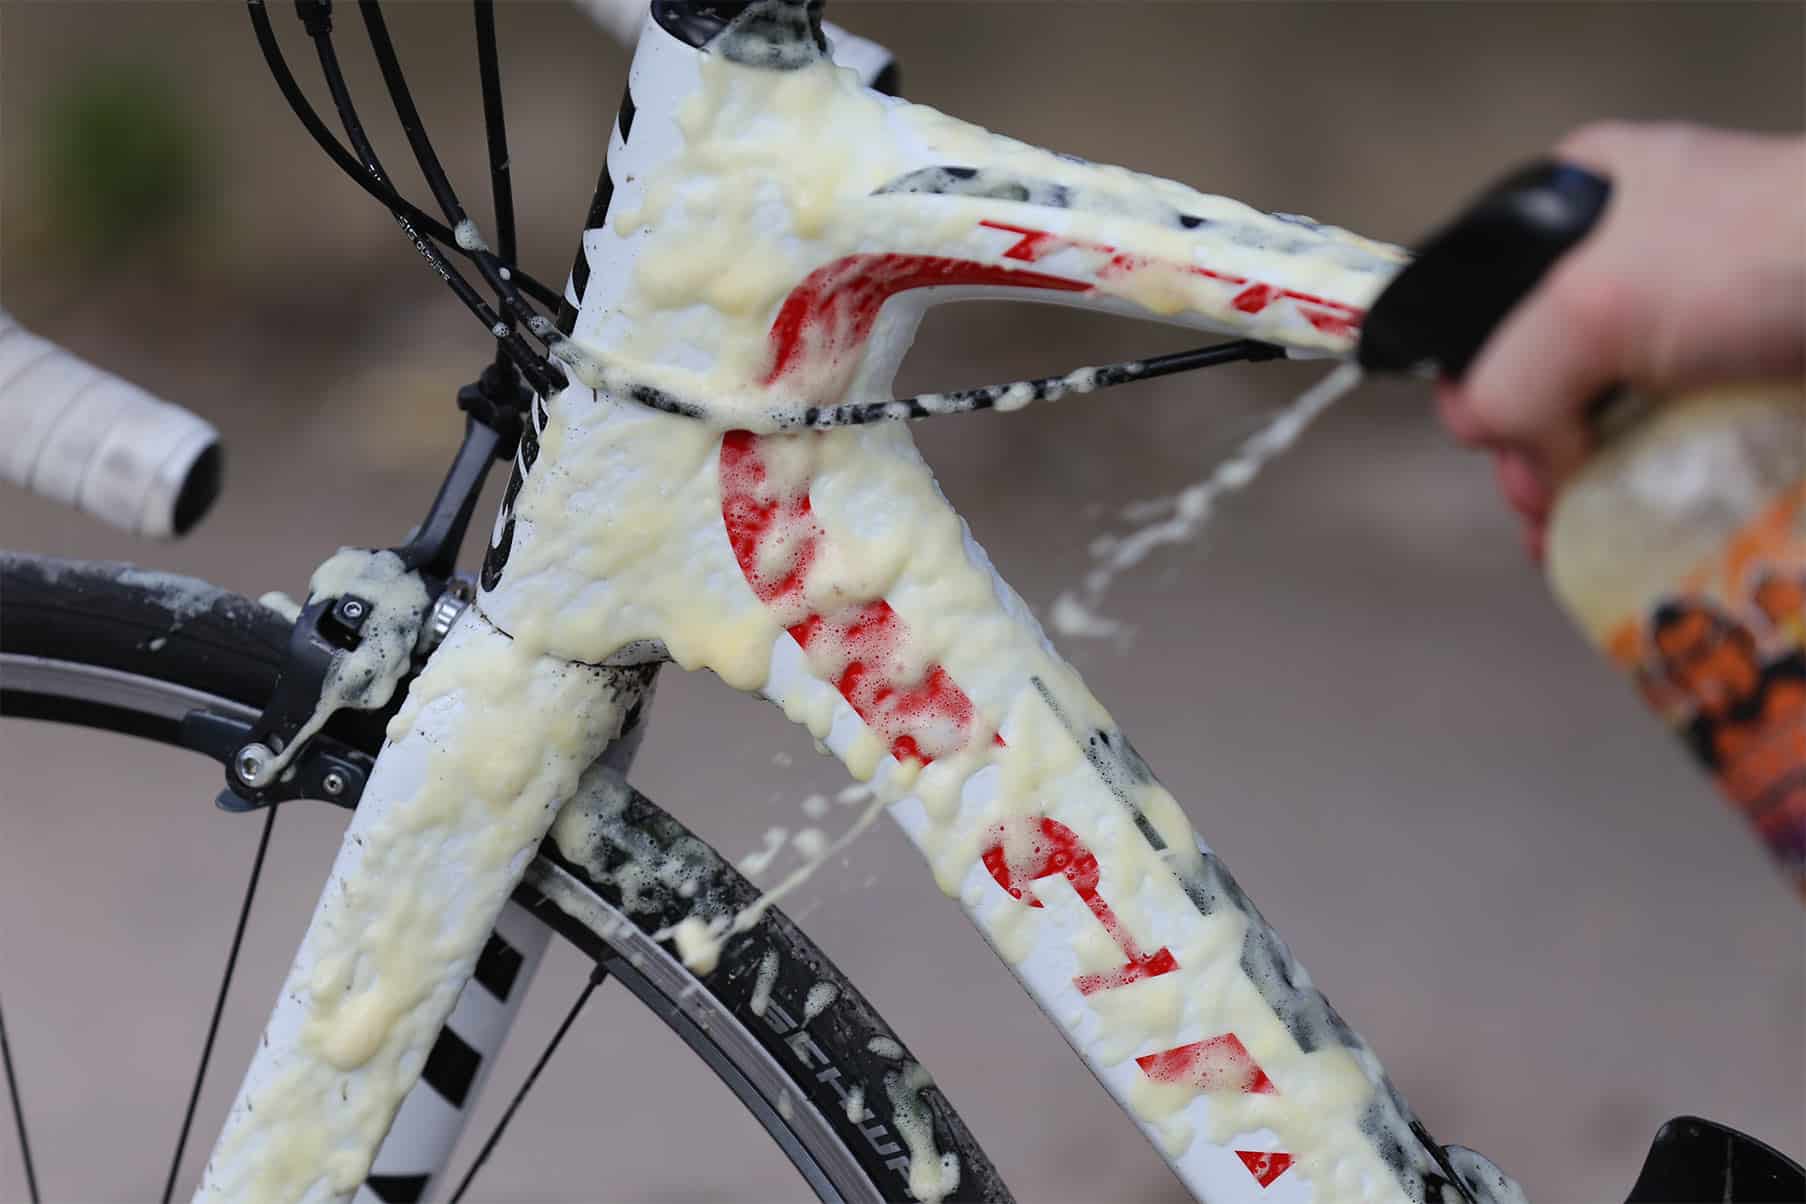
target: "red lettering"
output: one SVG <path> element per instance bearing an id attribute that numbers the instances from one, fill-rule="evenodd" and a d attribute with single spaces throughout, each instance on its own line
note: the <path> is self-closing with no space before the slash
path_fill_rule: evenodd
<path id="1" fill-rule="evenodd" d="M 1056 875 L 1063 875 L 1125 956 L 1125 965 L 1110 972 L 1082 974 L 1074 979 L 1075 988 L 1086 995 L 1175 971 L 1178 962 L 1165 946 L 1152 953 L 1144 953 L 1099 892 L 1100 870 L 1097 858 L 1070 829 L 1049 817 L 1018 822 L 1028 827 L 1012 830 L 999 825 L 981 858 L 988 872 L 1010 895 L 1036 908 L 1043 906 L 1027 889 L 1027 882 Z"/>
<path id="2" fill-rule="evenodd" d="M 765 379 L 767 385 L 801 366 L 805 359 L 816 356 L 836 363 L 863 346 L 884 303 L 897 293 L 925 287 L 986 285 L 1064 291 L 1089 291 L 1092 286 L 1080 281 L 943 256 L 892 254 L 852 254 L 817 268 L 792 290 L 781 306 L 767 337 L 772 362 Z M 1004 254 L 1011 259 L 1030 260 L 1038 257 L 1039 241 L 1053 237 L 1022 230 L 1026 237 Z"/>
<path id="3" fill-rule="evenodd" d="M 1292 1165 L 1293 1159 L 1290 1154 L 1281 1152 L 1264 1152 L 1237 1150 L 1236 1154 L 1263 1189 L 1269 1186 Z"/>
<path id="4" fill-rule="evenodd" d="M 1233 1032 L 1137 1058 L 1137 1063 L 1150 1079 L 1157 1082 L 1186 1084 L 1204 1092 L 1228 1091 L 1251 1094 L 1273 1094 L 1277 1089 Z"/>
<path id="5" fill-rule="evenodd" d="M 1254 284 L 1246 288 L 1233 299 L 1231 304 L 1236 310 L 1250 314 L 1258 313 L 1268 305 L 1275 295 L 1275 290 L 1270 286 L 1263 284 Z"/>

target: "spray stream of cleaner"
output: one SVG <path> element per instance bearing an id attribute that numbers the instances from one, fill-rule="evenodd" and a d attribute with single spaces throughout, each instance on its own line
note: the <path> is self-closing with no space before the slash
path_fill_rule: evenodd
<path id="1" fill-rule="evenodd" d="M 1341 365 L 1281 410 L 1201 479 L 1167 498 L 1135 504 L 1122 512 L 1123 518 L 1143 524 L 1121 534 L 1100 536 L 1089 549 L 1096 562 L 1077 590 L 1063 591 L 1055 600 L 1050 621 L 1060 634 L 1073 637 L 1110 638 L 1127 635 L 1125 624 L 1100 613 L 1099 608 L 1115 580 L 1160 547 L 1192 541 L 1214 514 L 1219 498 L 1248 486 L 1271 461 L 1291 447 L 1307 427 L 1330 406 L 1355 388 L 1363 377 L 1360 367 L 1353 362 Z"/>

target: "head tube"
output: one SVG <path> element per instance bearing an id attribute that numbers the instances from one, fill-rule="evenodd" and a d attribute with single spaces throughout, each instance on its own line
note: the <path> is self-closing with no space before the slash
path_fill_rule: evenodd
<path id="1" fill-rule="evenodd" d="M 826 56 L 829 47 L 821 25 L 825 0 L 654 0 L 651 11 L 655 22 L 666 33 L 693 48 L 710 50 L 747 65 L 792 71 Z"/>

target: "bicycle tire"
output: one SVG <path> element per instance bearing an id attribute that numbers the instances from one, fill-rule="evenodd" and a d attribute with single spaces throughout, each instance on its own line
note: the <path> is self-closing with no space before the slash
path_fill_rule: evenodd
<path id="1" fill-rule="evenodd" d="M 598 834 L 579 865 L 547 841 L 514 897 L 537 918 L 616 978 L 694 1050 L 754 1115 L 822 1200 L 908 1200 L 908 1148 L 898 1109 L 925 1108 L 935 1150 L 958 1154 L 960 1177 L 949 1201 L 1008 1201 L 1009 1191 L 952 1106 L 933 1083 L 900 1095 L 893 1090 L 914 1060 L 895 1032 L 825 955 L 777 907 L 728 945 L 714 969 L 699 976 L 688 971 L 652 935 L 686 915 L 695 895 L 643 890 L 629 910 L 610 871 L 646 846 L 685 850 L 709 863 L 691 882 L 717 904 L 742 908 L 758 897 L 758 889 L 679 822 L 635 790 L 619 817 L 624 830 Z M 288 638 L 289 622 L 270 608 L 195 579 L 141 571 L 130 565 L 0 553 L 0 717 L 59 721 L 179 745 L 180 717 L 195 706 L 253 717 L 272 690 Z M 381 747 L 381 716 L 341 715 L 328 726 L 335 736 L 372 755 Z M 833 987 L 831 1006 L 810 1012 L 808 1000 L 824 983 Z M 855 1120 L 843 1100 L 858 1087 L 866 1114 Z M 760 984 L 761 970 L 774 954 L 778 972 Z"/>

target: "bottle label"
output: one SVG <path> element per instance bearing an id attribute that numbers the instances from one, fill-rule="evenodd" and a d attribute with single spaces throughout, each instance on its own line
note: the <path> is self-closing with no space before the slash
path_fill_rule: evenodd
<path id="1" fill-rule="evenodd" d="M 1641 615 L 1628 616 L 1612 630 L 1607 646 L 1611 658 L 1634 677 L 1646 701 L 1680 732 L 1729 800 L 1749 819 L 1801 897 L 1806 899 L 1806 481 L 1787 488 L 1749 524 Z"/>

